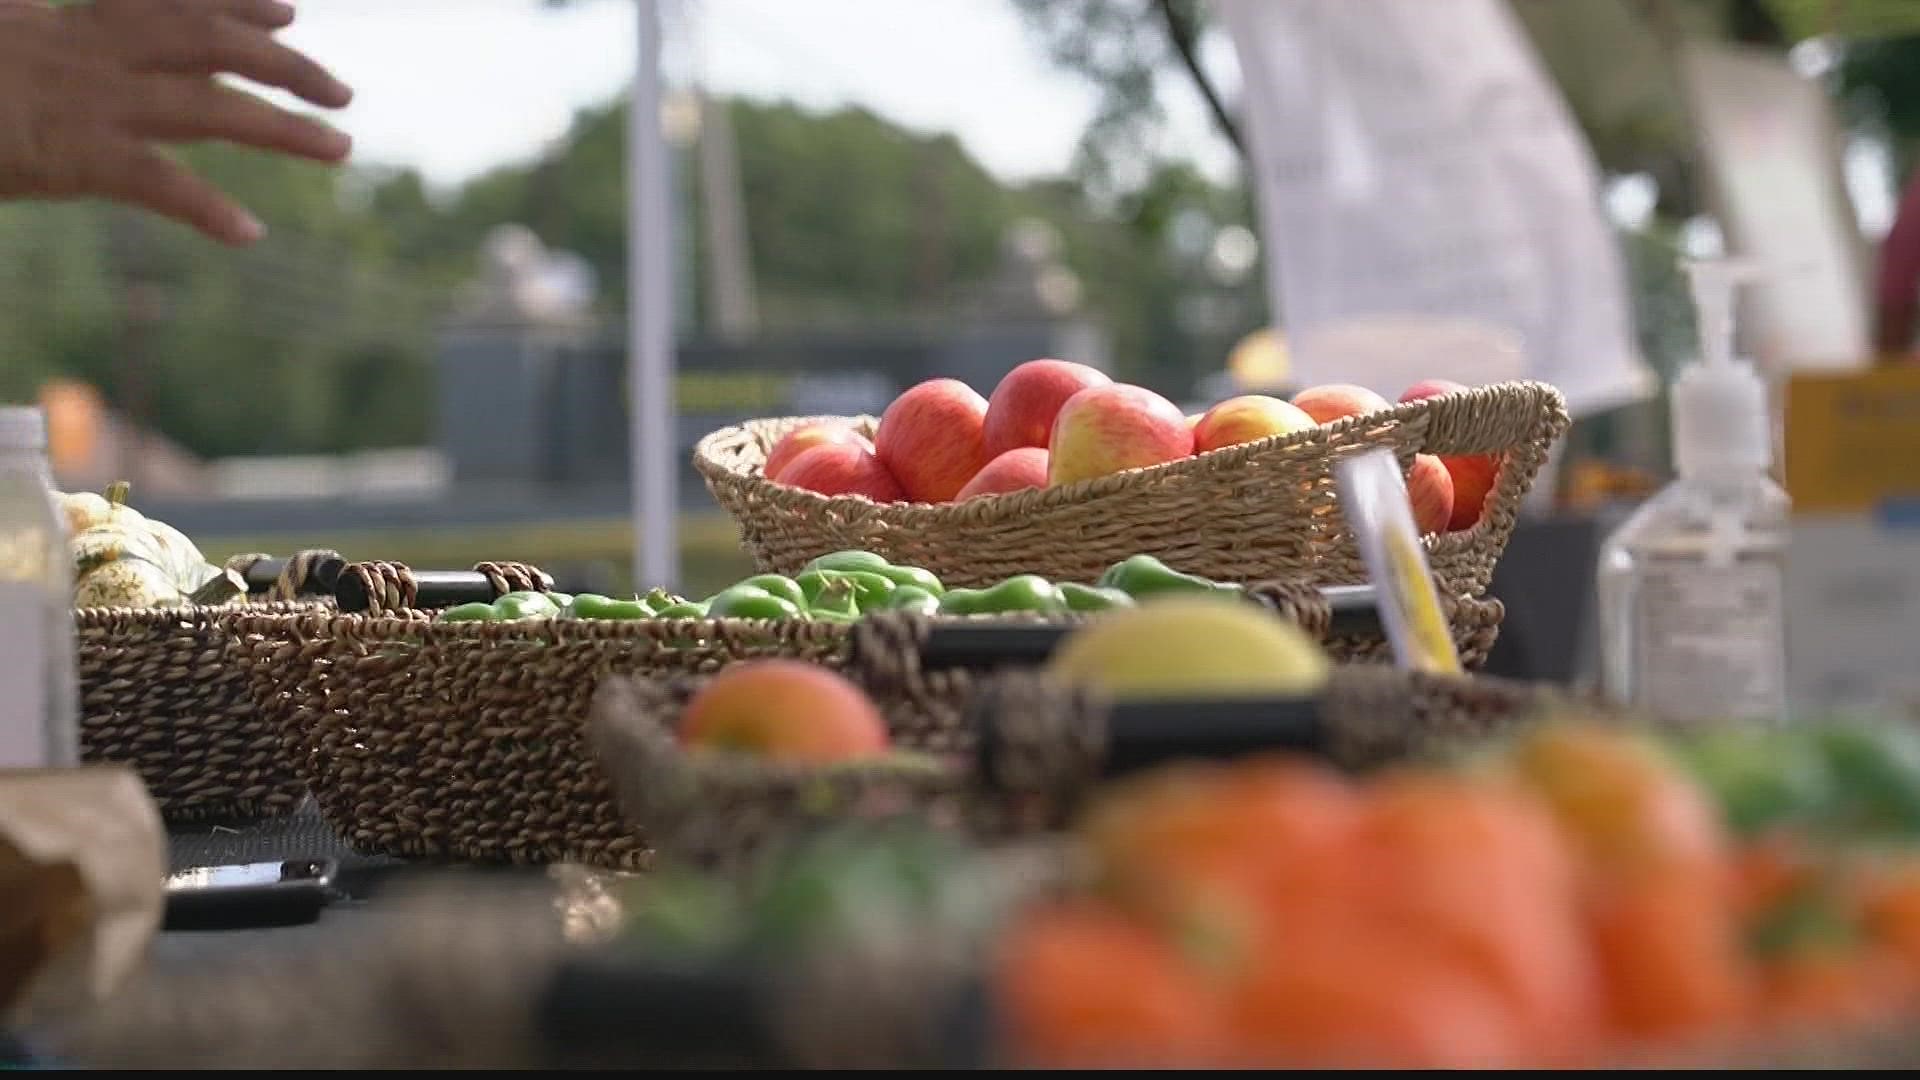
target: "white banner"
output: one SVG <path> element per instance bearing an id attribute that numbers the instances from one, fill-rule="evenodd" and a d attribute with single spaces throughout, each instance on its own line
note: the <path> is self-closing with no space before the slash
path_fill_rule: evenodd
<path id="1" fill-rule="evenodd" d="M 1583 138 L 1507 7 L 1496 0 L 1215 0 L 1240 55 L 1250 150 L 1277 317 L 1290 344 L 1296 384 L 1353 381 L 1394 399 L 1409 383 L 1431 376 L 1474 384 L 1522 376 L 1556 384 L 1578 416 L 1644 398 L 1658 384 L 1638 354 L 1620 254 L 1601 213 L 1596 171 Z"/>

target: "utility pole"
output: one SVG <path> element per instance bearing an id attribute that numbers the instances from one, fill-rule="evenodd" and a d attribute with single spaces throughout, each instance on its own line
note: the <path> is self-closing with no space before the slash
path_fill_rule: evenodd
<path id="1" fill-rule="evenodd" d="M 677 411 L 674 396 L 675 357 L 672 204 L 671 174 L 662 122 L 661 51 L 662 23 L 658 0 L 640 0 L 636 5 L 637 62 L 629 114 L 628 243 L 629 445 L 637 588 L 679 585 L 677 449 Z"/>

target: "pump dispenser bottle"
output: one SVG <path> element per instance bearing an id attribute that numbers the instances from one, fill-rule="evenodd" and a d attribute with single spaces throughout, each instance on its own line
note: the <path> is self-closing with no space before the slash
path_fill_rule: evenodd
<path id="1" fill-rule="evenodd" d="M 1786 713 L 1784 577 L 1789 519 L 1789 495 L 1772 479 L 1773 431 L 1765 384 L 1751 363 L 1733 356 L 1734 289 L 1760 275 L 1756 265 L 1735 259 L 1688 263 L 1700 334 L 1700 357 L 1683 371 L 1671 391 L 1671 415 L 1676 478 L 1614 533 L 1601 548 L 1598 576 L 1603 686 L 1613 700 L 1673 720 L 1785 721 Z"/>

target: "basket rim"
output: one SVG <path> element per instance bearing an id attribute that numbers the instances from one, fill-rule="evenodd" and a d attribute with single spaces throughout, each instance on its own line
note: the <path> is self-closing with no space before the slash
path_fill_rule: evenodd
<path id="1" fill-rule="evenodd" d="M 714 453 L 719 445 L 765 429 L 817 422 L 875 424 L 874 417 L 811 416 L 769 417 L 726 426 L 701 437 L 693 451 L 694 466 L 709 481 L 762 485 L 795 505 L 844 516 L 866 517 L 883 512 L 895 524 L 934 527 L 977 516 L 1043 512 L 1062 506 L 1086 503 L 1148 483 L 1164 483 L 1244 465 L 1250 458 L 1307 453 L 1332 438 L 1352 430 L 1406 424 L 1436 409 L 1470 408 L 1477 403 L 1517 396 L 1533 399 L 1549 417 L 1550 436 L 1557 441 L 1570 422 L 1563 393 L 1549 383 L 1517 379 L 1393 405 L 1387 409 L 1339 419 L 1304 430 L 1203 452 L 1180 460 L 1044 488 L 981 496 L 962 503 L 877 502 L 864 495 L 828 496 L 770 481 L 764 475 L 723 464 Z M 1483 527 L 1477 523 L 1471 531 L 1435 535 L 1438 540 L 1466 535 Z"/>
<path id="2" fill-rule="evenodd" d="M 77 629 L 104 624 L 164 626 L 170 624 L 190 624 L 202 626 L 233 619 L 272 617 L 309 617 L 330 607 L 323 599 L 287 601 L 281 600 L 229 605 L 186 605 L 162 607 L 80 607 L 72 609 Z"/>
<path id="3" fill-rule="evenodd" d="M 350 626 L 358 636 L 414 640 L 422 644 L 513 641 L 544 642 L 651 640 L 670 630 L 673 637 L 726 638 L 745 634 L 800 643 L 839 644 L 850 637 L 854 624 L 812 619 L 757 620 L 753 619 L 586 619 L 537 617 L 508 621 L 446 621 L 384 614 L 329 614 L 316 619 L 312 613 L 286 612 L 256 615 L 263 623 L 321 625 L 333 631 Z"/>

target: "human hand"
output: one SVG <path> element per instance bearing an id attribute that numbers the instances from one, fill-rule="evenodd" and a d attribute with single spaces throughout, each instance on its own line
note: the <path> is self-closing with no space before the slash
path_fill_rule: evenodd
<path id="1" fill-rule="evenodd" d="M 55 7 L 41 0 L 0 0 L 0 198 L 104 198 L 138 206 L 191 225 L 214 239 L 239 246 L 259 239 L 266 230 L 255 217 L 163 151 L 162 144 L 222 141 L 321 162 L 342 162 L 352 147 L 347 135 L 216 80 L 223 73 L 285 90 L 315 106 L 340 109 L 351 101 L 352 92 L 317 63 L 274 40 L 274 32 L 292 23 L 295 9 L 279 0 L 96 0 L 84 5 Z"/>

